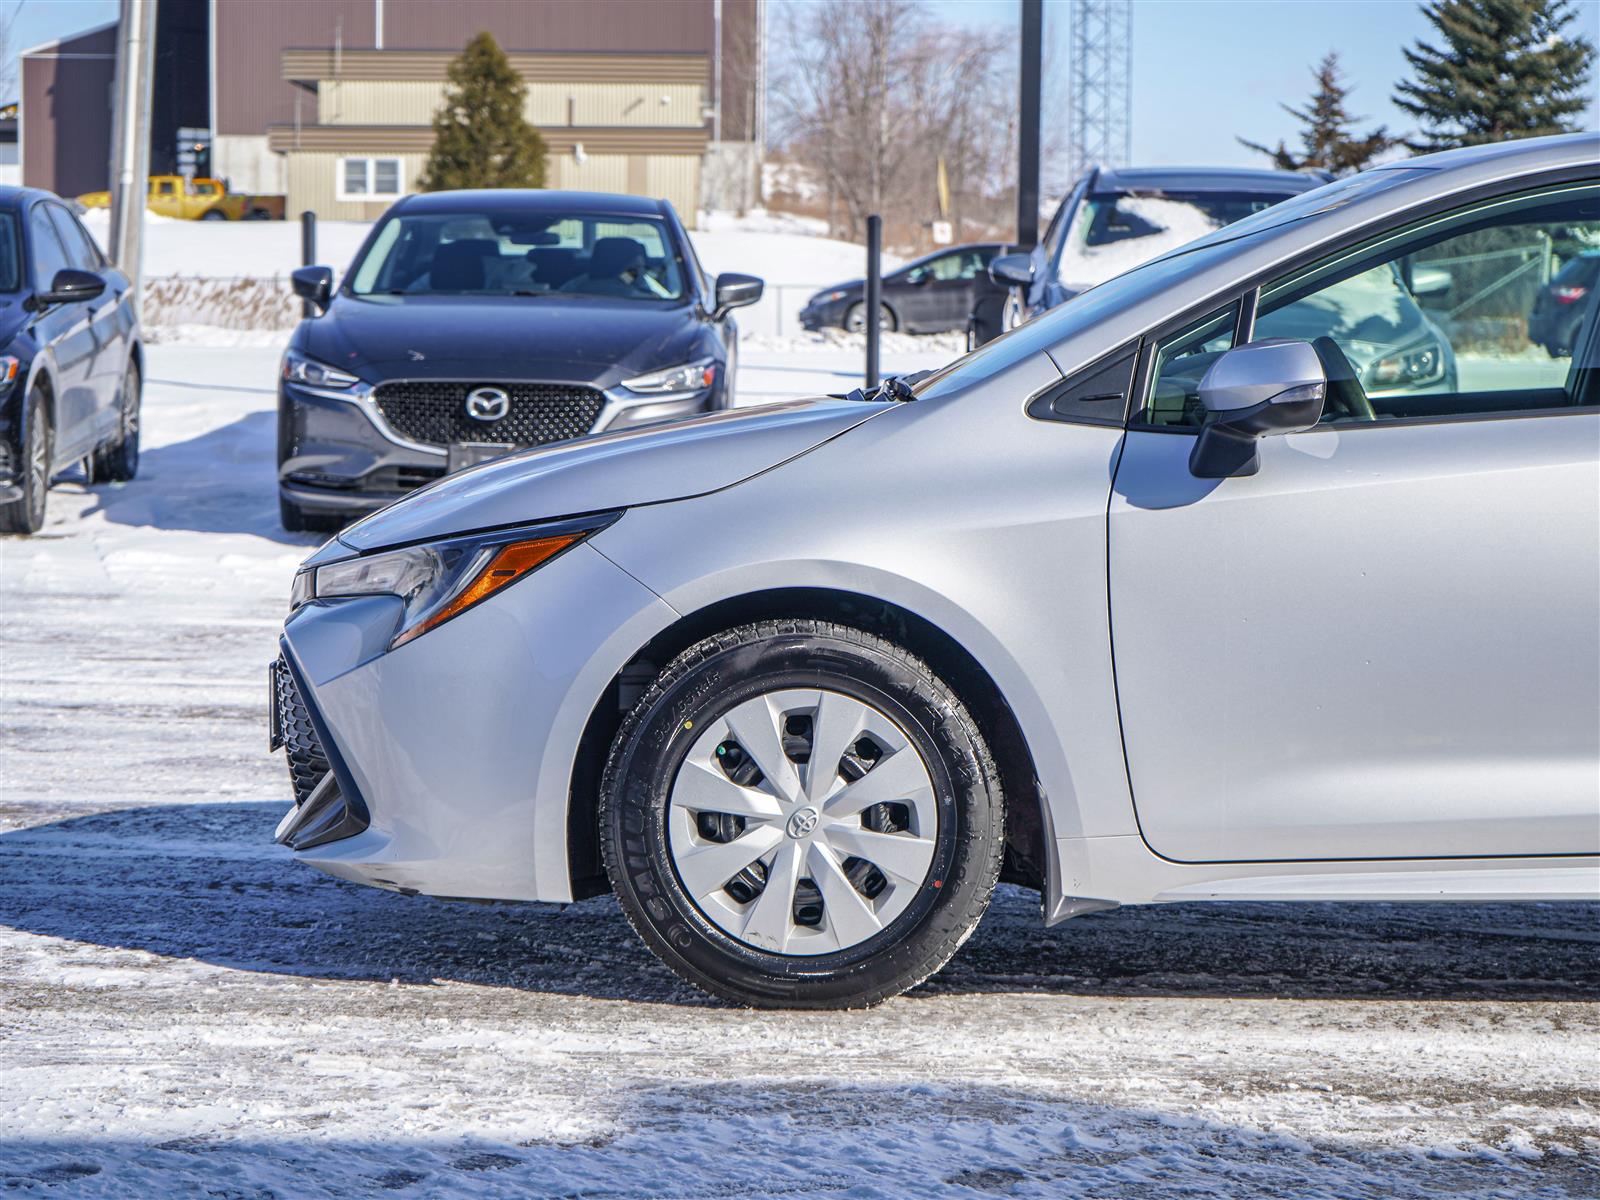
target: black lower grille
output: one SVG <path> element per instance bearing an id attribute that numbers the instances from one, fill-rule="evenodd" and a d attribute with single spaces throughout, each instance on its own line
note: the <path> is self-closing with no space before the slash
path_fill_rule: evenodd
<path id="1" fill-rule="evenodd" d="M 293 676 L 281 656 L 274 665 L 273 679 L 278 717 L 295 797 L 296 805 L 303 804 L 321 779 L 329 772 L 330 766 Z"/>
<path id="2" fill-rule="evenodd" d="M 413 441 L 442 445 L 458 442 L 499 443 L 526 447 L 580 437 L 590 432 L 603 407 L 605 398 L 599 390 L 581 385 L 530 383 L 499 384 L 467 381 L 413 381 L 380 384 L 374 391 L 374 401 L 386 421 L 399 435 Z M 510 407 L 503 417 L 488 422 L 468 415 L 467 396 L 478 388 L 496 388 L 507 395 Z"/>

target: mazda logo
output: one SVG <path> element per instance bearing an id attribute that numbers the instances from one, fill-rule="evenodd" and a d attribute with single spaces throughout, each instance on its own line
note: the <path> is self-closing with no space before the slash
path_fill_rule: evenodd
<path id="1" fill-rule="evenodd" d="M 510 396 L 503 390 L 492 387 L 483 387 L 472 391 L 466 396 L 465 407 L 467 415 L 478 421 L 491 422 L 500 420 L 508 414 L 510 407 Z"/>

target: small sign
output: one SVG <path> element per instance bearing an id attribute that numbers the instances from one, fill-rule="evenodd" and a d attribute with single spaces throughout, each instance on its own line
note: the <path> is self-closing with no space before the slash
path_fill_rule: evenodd
<path id="1" fill-rule="evenodd" d="M 950 245 L 953 241 L 953 230 L 951 222 L 939 220 L 931 222 L 931 234 L 933 242 L 938 245 Z"/>

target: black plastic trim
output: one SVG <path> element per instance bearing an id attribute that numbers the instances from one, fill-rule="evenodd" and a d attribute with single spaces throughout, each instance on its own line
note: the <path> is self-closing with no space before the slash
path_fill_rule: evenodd
<path id="1" fill-rule="evenodd" d="M 351 836 L 370 825 L 370 812 L 338 745 L 331 735 L 329 729 L 293 655 L 286 638 L 280 637 L 280 651 L 306 709 L 308 716 L 330 766 L 330 773 L 336 782 L 345 806 L 360 826 L 340 836 Z M 308 798 L 305 808 L 310 808 L 312 798 Z"/>
<path id="2" fill-rule="evenodd" d="M 1136 340 L 1081 369 L 1068 378 L 1052 383 L 1031 397 L 1026 407 L 1027 417 L 1036 420 L 1122 428 L 1126 424 L 1128 398 L 1135 378 L 1139 345 Z"/>

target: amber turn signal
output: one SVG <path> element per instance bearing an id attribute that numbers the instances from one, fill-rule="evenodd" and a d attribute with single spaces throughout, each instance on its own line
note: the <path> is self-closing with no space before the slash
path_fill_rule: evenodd
<path id="1" fill-rule="evenodd" d="M 395 639 L 393 646 L 397 647 L 451 619 L 526 575 L 585 536 L 585 532 L 573 532 L 510 543 L 493 549 L 487 561 L 471 579 L 442 607 Z"/>

